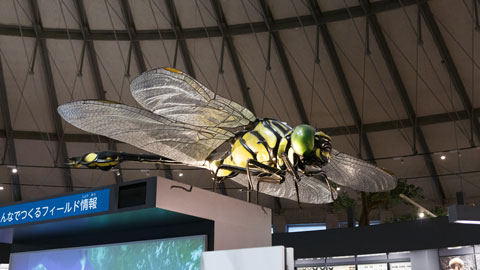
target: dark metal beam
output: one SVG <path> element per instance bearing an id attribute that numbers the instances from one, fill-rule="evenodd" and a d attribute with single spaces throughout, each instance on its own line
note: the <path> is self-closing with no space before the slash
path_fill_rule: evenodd
<path id="1" fill-rule="evenodd" d="M 202 27 L 185 29 L 180 33 L 175 33 L 175 31 L 170 29 L 160 29 L 162 39 L 170 40 L 215 37 L 221 37 L 222 33 L 220 29 L 216 27 L 207 27 L 207 31 Z M 322 17 L 318 23 L 323 24 L 351 19 L 350 14 L 354 17 L 363 17 L 365 14 L 361 6 L 349 7 L 350 13 L 344 8 L 324 12 Z M 81 31 L 70 28 L 68 33 L 65 29 L 44 28 L 39 38 L 67 39 L 84 40 Z M 233 25 L 229 25 L 227 35 L 239 35 L 251 33 L 252 25 L 256 33 L 269 31 L 264 21 L 261 22 L 247 23 Z M 90 33 L 87 39 L 98 40 L 122 40 L 127 41 L 131 40 L 128 31 L 116 30 L 115 33 L 110 30 L 95 30 Z M 22 27 L 21 32 L 18 26 L 10 25 L 0 25 L 0 35 L 22 36 L 31 37 L 37 37 L 33 27 Z M 381 0 L 371 4 L 370 14 L 374 14 L 402 8 L 398 0 Z M 297 28 L 302 26 L 299 22 L 298 17 L 291 17 L 289 18 L 279 19 L 274 21 L 271 31 L 276 31 L 284 29 L 288 29 Z M 137 30 L 136 40 L 160 40 L 157 28 L 150 30 Z M 304 26 L 311 26 L 317 24 L 312 15 L 300 16 Z M 427 0 L 402 0 L 402 6 L 408 6 L 420 3 L 427 2 Z"/>
<path id="2" fill-rule="evenodd" d="M 105 92 L 101 76 L 98 62 L 95 50 L 93 41 L 86 38 L 90 35 L 90 30 L 83 0 L 75 0 L 75 4 L 78 16 L 80 23 L 80 29 L 83 34 L 88 58 L 97 96 L 98 99 L 104 100 L 106 99 Z M 108 149 L 110 149 L 115 152 L 117 148 L 115 140 L 108 139 Z M 115 174 L 116 182 L 121 183 L 123 182 L 123 178 L 121 173 L 119 174 Z M 119 166 L 119 170 L 121 170 L 120 165 Z"/>
<path id="3" fill-rule="evenodd" d="M 180 39 L 180 37 L 183 33 L 183 32 L 178 16 L 173 0 L 164 0 L 166 5 L 173 31 L 177 41 L 179 45 L 180 50 L 182 54 L 182 58 L 185 66 L 186 72 L 191 76 L 195 78 L 195 73 L 194 69 L 186 41 L 184 39 Z"/>
<path id="4" fill-rule="evenodd" d="M 339 58 L 333 41 L 329 31 L 326 24 L 319 24 L 319 30 L 320 32 L 331 63 L 334 69 L 336 77 L 341 87 L 343 95 L 348 106 L 350 111 L 351 116 L 355 124 L 356 128 L 360 133 L 361 141 L 363 145 L 368 159 L 370 160 L 374 160 L 374 155 L 368 138 L 365 131 L 363 129 L 362 120 L 359 113 L 356 105 L 349 85 Z M 322 13 L 318 4 L 316 0 L 308 0 L 308 4 L 314 18 L 318 22 L 322 17 Z"/>
<path id="5" fill-rule="evenodd" d="M 1 57 L 0 58 L 0 111 L 3 117 L 4 127 L 5 125 L 6 149 L 5 149 L 8 159 L 9 163 L 15 165 L 17 164 L 15 144 L 12 135 L 13 131 L 11 123 L 10 113 L 7 98 L 7 91 L 3 71 L 3 67 Z M 20 181 L 18 173 L 11 173 L 13 188 L 12 187 L 13 199 L 14 201 L 18 201 L 22 200 Z M 6 163 L 5 159 L 3 162 Z"/>
<path id="6" fill-rule="evenodd" d="M 265 0 L 258 0 L 262 10 L 262 14 L 265 22 L 269 31 L 275 45 L 276 50 L 290 89 L 292 95 L 296 105 L 296 108 L 300 117 L 300 119 L 304 124 L 308 124 L 309 120 L 305 111 L 301 97 L 293 75 L 290 64 L 281 40 L 280 36 L 278 32 L 272 30 L 274 25 L 273 17 L 269 8 Z"/>
<path id="7" fill-rule="evenodd" d="M 64 134 L 61 118 L 57 112 L 58 103 L 54 81 L 50 61 L 49 55 L 45 39 L 39 38 L 42 31 L 41 19 L 37 0 L 29 0 L 29 4 L 33 21 L 33 27 L 38 34 L 37 39 L 42 60 L 48 97 L 53 121 L 55 127 L 57 138 L 59 138 L 57 146 L 56 166 L 60 163 L 63 167 L 63 162 L 68 159 L 68 155 L 65 141 L 63 140 Z M 73 191 L 73 184 L 70 169 L 63 168 L 65 184 L 67 193 Z"/>
<path id="8" fill-rule="evenodd" d="M 133 47 L 137 62 L 138 67 L 141 73 L 147 70 L 144 57 L 141 48 L 139 41 L 137 38 L 136 28 L 135 27 L 131 10 L 129 5 L 128 0 L 119 0 L 121 7 L 124 20 L 127 31 Z"/>
<path id="9" fill-rule="evenodd" d="M 458 111 L 456 112 L 444 113 L 419 117 L 417 119 L 417 126 L 426 126 L 445 123 L 449 123 L 453 121 L 457 121 L 457 115 L 459 120 L 465 120 L 469 119 L 469 114 L 464 111 Z M 413 126 L 409 119 L 401 119 L 398 120 L 363 124 L 363 129 L 365 133 L 395 130 L 401 128 L 409 128 Z M 13 130 L 13 139 L 20 140 L 44 140 L 48 137 L 50 141 L 57 141 L 58 139 L 56 133 L 49 133 L 30 131 L 19 131 Z M 93 138 L 88 134 L 64 134 L 64 142 L 91 143 L 108 143 L 107 138 L 100 136 Z M 358 134 L 355 124 L 351 126 L 327 127 L 317 127 L 331 136 L 339 136 L 353 134 Z M 0 130 L 0 138 L 6 138 L 7 134 L 5 130 Z M 476 108 L 474 112 L 476 117 L 480 117 L 480 108 Z"/>
<path id="10" fill-rule="evenodd" d="M 426 142 L 426 140 L 422 130 L 418 125 L 413 125 L 415 123 L 416 115 L 407 93 L 407 91 L 386 40 L 379 23 L 375 14 L 367 16 L 367 21 L 374 36 L 378 46 L 386 63 L 388 69 L 396 89 L 402 101 L 403 106 L 413 127 L 415 129 L 417 140 L 424 153 L 430 153 L 430 150 Z M 437 172 L 436 168 L 430 155 L 423 155 L 427 167 L 432 178 L 435 189 L 442 204 L 445 203 L 446 197 Z M 360 0 L 361 4 L 365 9 L 368 15 L 371 8 L 368 0 Z"/>
<path id="11" fill-rule="evenodd" d="M 450 77 L 462 103 L 464 108 L 471 116 L 471 121 L 475 134 L 480 142 L 480 124 L 478 118 L 474 117 L 472 111 L 473 109 L 472 104 L 460 76 L 443 37 L 435 19 L 429 6 L 427 2 L 420 5 L 421 15 L 422 13 L 425 23 L 431 32 L 432 36 L 440 55 L 445 62 L 446 69 Z M 470 144 L 473 146 L 475 144 L 472 137 Z"/>
<path id="12" fill-rule="evenodd" d="M 219 0 L 211 0 L 211 4 L 213 8 L 217 21 L 217 23 L 223 35 L 231 61 L 233 65 L 234 70 L 240 89 L 242 93 L 244 103 L 249 110 L 255 114 L 255 112 L 251 98 L 249 93 L 249 89 L 246 83 L 243 71 L 240 64 L 236 49 L 234 45 L 232 36 L 227 34 L 229 31 L 229 27 L 227 23 Z"/>

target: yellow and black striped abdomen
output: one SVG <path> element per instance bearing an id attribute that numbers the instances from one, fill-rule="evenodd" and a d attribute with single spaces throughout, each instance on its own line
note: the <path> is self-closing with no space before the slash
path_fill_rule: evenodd
<path id="1" fill-rule="evenodd" d="M 234 142 L 229 155 L 223 159 L 213 161 L 210 165 L 210 169 L 215 172 L 221 164 L 237 166 L 238 167 L 245 168 L 249 159 L 253 159 L 263 164 L 281 169 L 285 169 L 283 163 L 280 159 L 281 154 L 290 148 L 288 137 L 292 129 L 286 124 L 276 120 L 268 119 L 263 119 L 258 122 L 254 129 L 244 134 Z M 232 172 L 225 169 L 219 169 L 217 175 L 219 177 L 231 176 Z"/>

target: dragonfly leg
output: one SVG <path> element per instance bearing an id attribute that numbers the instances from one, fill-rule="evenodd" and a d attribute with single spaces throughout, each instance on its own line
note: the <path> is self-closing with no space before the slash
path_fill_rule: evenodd
<path id="1" fill-rule="evenodd" d="M 259 202 L 259 194 L 260 184 L 261 182 L 280 183 L 278 184 L 283 183 L 284 179 L 285 178 L 278 174 L 278 172 L 282 170 L 280 170 L 274 167 L 269 166 L 262 163 L 258 161 L 253 159 L 248 159 L 247 162 L 246 166 L 247 176 L 249 181 L 249 185 L 253 190 L 253 182 L 251 178 L 250 171 L 250 167 L 251 165 L 255 166 L 255 168 L 263 173 L 269 174 L 269 176 L 257 177 L 256 194 L 256 199 L 257 205 Z M 251 200 L 250 196 L 249 198 L 249 202 Z"/>
<path id="2" fill-rule="evenodd" d="M 305 172 L 306 175 L 313 176 L 320 176 L 324 180 L 328 187 L 329 188 L 332 200 L 336 199 L 334 197 L 334 189 L 331 185 L 329 180 L 328 177 L 324 171 L 320 169 L 321 170 L 317 170 Z"/>
<path id="3" fill-rule="evenodd" d="M 287 168 L 287 171 L 293 175 L 296 192 L 297 198 L 297 202 L 300 208 L 301 208 L 300 202 L 299 189 L 298 184 L 300 180 L 300 176 L 299 178 L 297 171 L 293 168 L 293 166 L 288 159 L 287 155 L 284 152 L 281 156 L 282 160 L 283 160 Z"/>
<path id="4" fill-rule="evenodd" d="M 219 166 L 214 174 L 213 181 L 222 181 L 227 178 L 232 176 L 232 175 L 220 178 L 217 176 L 220 169 L 228 170 L 237 173 L 246 174 L 248 179 L 248 192 L 250 193 L 254 186 L 251 178 L 252 174 L 254 176 L 263 175 L 257 181 L 263 182 L 268 182 L 271 177 L 275 178 L 274 182 L 281 184 L 284 180 L 284 176 L 281 175 L 283 171 L 273 167 L 264 164 L 252 159 L 248 159 L 246 168 L 232 165 L 222 164 Z M 257 183 L 257 194 L 259 189 L 259 184 Z"/>

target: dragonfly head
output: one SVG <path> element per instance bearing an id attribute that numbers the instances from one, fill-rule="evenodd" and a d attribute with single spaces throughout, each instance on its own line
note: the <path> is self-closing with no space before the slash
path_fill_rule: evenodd
<path id="1" fill-rule="evenodd" d="M 331 138 L 322 131 L 318 131 L 310 125 L 298 125 L 293 131 L 291 137 L 291 144 L 293 149 L 295 153 L 299 156 L 305 161 L 311 164 L 322 165 L 329 161 L 330 156 L 331 146 Z"/>

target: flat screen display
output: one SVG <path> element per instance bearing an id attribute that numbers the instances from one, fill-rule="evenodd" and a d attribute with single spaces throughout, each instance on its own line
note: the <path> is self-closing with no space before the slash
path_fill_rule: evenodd
<path id="1" fill-rule="evenodd" d="M 110 270 L 114 269 L 143 270 L 155 270 L 159 269 L 172 270 L 199 270 L 201 255 L 206 248 L 206 235 L 196 236 L 121 243 L 114 244 L 63 249 L 46 250 L 30 252 L 12 253 L 10 259 L 10 270 Z"/>

